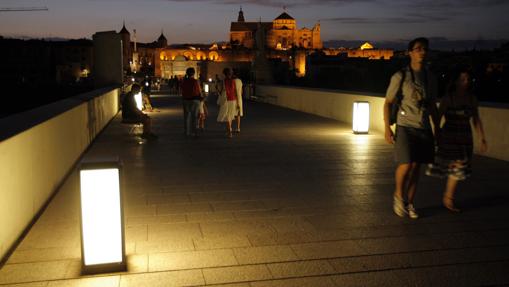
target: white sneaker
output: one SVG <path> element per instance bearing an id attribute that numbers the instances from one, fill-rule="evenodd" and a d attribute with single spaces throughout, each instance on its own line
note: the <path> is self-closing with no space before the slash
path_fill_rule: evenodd
<path id="1" fill-rule="evenodd" d="M 413 204 L 408 204 L 407 206 L 408 214 L 410 218 L 415 219 L 419 218 L 419 216 Z"/>
<path id="2" fill-rule="evenodd" d="M 407 211 L 404 204 L 403 200 L 395 196 L 393 198 L 393 209 L 394 213 L 400 217 L 405 217 L 408 212 Z"/>

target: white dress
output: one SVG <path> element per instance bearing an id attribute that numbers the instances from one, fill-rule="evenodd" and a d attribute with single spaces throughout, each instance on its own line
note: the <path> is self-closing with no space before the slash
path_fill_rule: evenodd
<path id="1" fill-rule="evenodd" d="M 237 101 L 235 100 L 231 101 L 225 100 L 227 101 L 222 101 L 218 98 L 218 104 L 220 104 L 219 113 L 218 111 L 217 121 L 220 122 L 228 122 L 233 120 L 238 113 L 237 108 Z M 225 99 L 227 98 L 226 94 L 226 90 L 224 84 L 224 80 L 221 85 L 221 92 L 219 96 L 219 97 Z"/>

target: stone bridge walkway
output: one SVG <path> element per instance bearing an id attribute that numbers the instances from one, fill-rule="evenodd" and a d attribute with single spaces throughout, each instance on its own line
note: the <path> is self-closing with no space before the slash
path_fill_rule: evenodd
<path id="1" fill-rule="evenodd" d="M 460 214 L 451 214 L 441 207 L 441 192 L 444 182 L 437 179 L 422 177 L 416 203 L 421 219 L 399 218 L 392 213 L 393 170 L 392 149 L 380 135 L 353 135 L 349 127 L 332 120 L 259 103 L 247 102 L 241 134 L 231 139 L 224 138 L 224 128 L 215 123 L 216 109 L 212 106 L 205 134 L 197 139 L 185 139 L 183 134 L 181 109 L 177 97 L 160 97 L 153 99 L 160 112 L 151 113 L 159 140 L 141 144 L 117 116 L 87 152 L 87 156 L 118 155 L 124 161 L 126 238 L 129 272 L 87 276 L 80 276 L 80 245 L 78 187 L 76 172 L 71 175 L 40 218 L 0 271 L 0 286 L 39 287 L 74 286 L 127 287 L 151 286 L 219 286 L 242 287 L 275 286 L 469 286 L 509 284 L 509 197 L 507 185 L 509 163 L 482 157 L 475 157 L 473 177 L 460 186 L 457 203 L 465 210 Z"/>

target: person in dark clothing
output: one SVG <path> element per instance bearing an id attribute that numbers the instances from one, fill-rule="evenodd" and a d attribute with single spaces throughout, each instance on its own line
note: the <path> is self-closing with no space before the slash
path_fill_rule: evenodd
<path id="1" fill-rule="evenodd" d="M 156 139 L 157 137 L 151 130 L 151 118 L 138 109 L 135 98 L 135 95 L 141 92 L 140 84 L 133 84 L 129 93 L 127 93 L 122 102 L 122 118 L 124 123 L 143 123 L 143 134 L 140 136 L 145 139 Z"/>
<path id="2" fill-rule="evenodd" d="M 202 98 L 200 85 L 198 81 L 194 78 L 195 72 L 195 68 L 188 68 L 186 71 L 186 75 L 182 82 L 181 88 L 182 90 L 182 95 L 184 115 L 185 131 L 186 136 L 197 136 L 197 127 L 200 105 Z"/>
<path id="3" fill-rule="evenodd" d="M 472 79 L 469 68 L 460 66 L 454 72 L 448 88 L 447 93 L 441 100 L 439 108 L 439 119 L 445 118 L 443 126 L 441 126 L 440 138 L 438 142 L 438 149 L 436 154 L 435 163 L 429 164 L 425 174 L 432 176 L 447 177 L 447 181 L 445 190 L 443 194 L 443 205 L 449 210 L 455 212 L 461 212 L 454 204 L 455 195 L 458 182 L 464 180 L 470 176 L 474 142 L 473 138 L 472 127 L 478 134 L 478 150 L 482 153 L 487 151 L 487 144 L 483 127 L 478 108 L 478 102 L 472 88 Z"/>

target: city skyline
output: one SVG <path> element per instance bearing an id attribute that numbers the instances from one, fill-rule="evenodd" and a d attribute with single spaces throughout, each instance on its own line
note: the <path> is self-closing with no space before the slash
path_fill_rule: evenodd
<path id="1" fill-rule="evenodd" d="M 85 1 L 43 0 L 5 0 L 0 4 L 0 8 L 27 7 L 47 7 L 49 11 L 25 12 L 0 12 L 0 36 L 17 38 L 90 38 L 96 31 L 120 30 L 124 20 L 128 30 L 132 33 L 136 29 L 138 42 L 150 42 L 155 41 L 163 29 L 169 44 L 178 43 L 209 43 L 229 40 L 230 22 L 235 21 L 241 5 L 247 21 L 271 21 L 285 10 L 296 19 L 299 28 L 306 27 L 311 29 L 316 22 L 321 22 L 321 35 L 324 42 L 338 40 L 354 41 L 403 42 L 417 36 L 422 36 L 450 41 L 467 40 L 509 40 L 509 21 L 505 15 L 509 10 L 509 2 L 500 0 L 468 1 L 452 0 L 441 1 L 435 0 L 403 1 L 397 0 L 328 0 L 316 1 L 306 0 L 290 1 L 254 0 L 243 1 L 231 0 L 89 0 Z"/>

